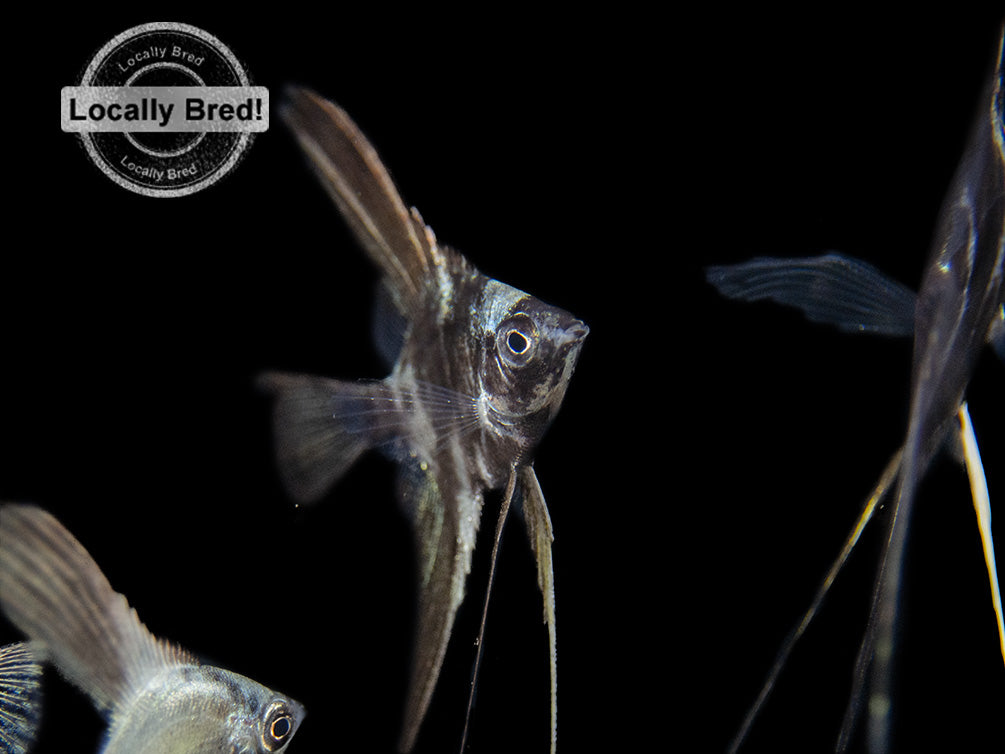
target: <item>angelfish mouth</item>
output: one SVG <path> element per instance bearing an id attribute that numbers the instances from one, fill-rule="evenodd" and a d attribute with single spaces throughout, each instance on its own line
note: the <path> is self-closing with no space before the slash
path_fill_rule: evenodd
<path id="1" fill-rule="evenodd" d="M 580 321 L 577 320 L 564 331 L 560 348 L 568 363 L 567 366 L 571 367 L 577 361 L 584 342 L 589 332 L 589 327 Z M 571 372 L 565 377 L 571 376 Z"/>
<path id="2" fill-rule="evenodd" d="M 588 326 L 581 321 L 577 320 L 565 329 L 565 341 L 568 343 L 581 343 L 587 336 L 590 330 Z"/>

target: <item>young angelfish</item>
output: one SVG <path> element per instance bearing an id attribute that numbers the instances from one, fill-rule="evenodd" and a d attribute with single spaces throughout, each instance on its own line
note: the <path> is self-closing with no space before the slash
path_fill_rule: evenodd
<path id="1" fill-rule="evenodd" d="M 85 692 L 109 723 L 101 750 L 102 754 L 277 754 L 285 750 L 305 715 L 300 704 L 241 675 L 199 663 L 188 652 L 151 635 L 121 594 L 117 594 L 81 544 L 50 514 L 35 506 L 8 504 L 0 507 L 0 608 L 17 628 L 34 640 L 44 642 L 49 661 L 71 682 Z"/>
<path id="2" fill-rule="evenodd" d="M 35 739 L 41 712 L 41 678 L 43 670 L 40 660 L 43 653 L 30 642 L 20 642 L 0 647 L 0 751 L 4 754 L 25 754 L 30 750 Z"/>
<path id="3" fill-rule="evenodd" d="M 470 565 L 485 491 L 505 487 L 499 528 L 513 499 L 520 499 L 537 564 L 551 646 L 552 750 L 556 734 L 555 626 L 550 517 L 532 465 L 533 451 L 559 408 L 589 328 L 564 311 L 480 273 L 460 253 L 439 244 L 416 210 L 408 211 L 374 149 L 343 110 L 306 89 L 291 89 L 283 115 L 348 224 L 381 272 L 390 318 L 399 320 L 400 338 L 379 345 L 393 368 L 387 379 L 354 383 L 310 376 L 268 374 L 262 382 L 277 395 L 274 411 L 280 469 L 290 494 L 300 503 L 319 499 L 367 449 L 379 447 L 399 462 L 399 497 L 413 520 L 419 563 L 419 591 L 417 635 L 400 749 L 412 749 L 437 680 Z"/>
<path id="4" fill-rule="evenodd" d="M 802 309 L 810 319 L 836 325 L 845 330 L 914 336 L 909 420 L 904 445 L 894 456 L 872 494 L 855 529 L 804 618 L 782 650 L 766 684 L 733 743 L 733 751 L 740 745 L 794 643 L 798 639 L 872 512 L 893 482 L 897 483 L 889 538 L 880 564 L 869 627 L 859 653 L 851 702 L 837 747 L 846 747 L 869 674 L 867 746 L 873 754 L 888 751 L 891 725 L 891 678 L 904 548 L 916 492 L 934 455 L 944 446 L 959 441 L 968 473 L 984 547 L 1002 652 L 1005 659 L 1005 631 L 990 526 L 990 510 L 983 470 L 963 396 L 980 350 L 986 342 L 1005 358 L 1005 327 L 1003 269 L 1005 254 L 1005 121 L 1005 36 L 1002 32 L 992 76 L 985 89 L 975 126 L 942 208 L 919 295 L 887 279 L 866 263 L 835 254 L 810 259 L 757 259 L 739 265 L 709 268 L 707 278 L 726 296 L 746 300 L 770 299 Z"/>

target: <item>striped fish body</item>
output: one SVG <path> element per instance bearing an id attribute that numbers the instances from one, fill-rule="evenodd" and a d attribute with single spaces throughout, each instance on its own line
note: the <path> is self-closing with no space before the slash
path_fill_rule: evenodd
<path id="1" fill-rule="evenodd" d="M 356 382 L 289 374 L 264 374 L 262 384 L 275 395 L 274 418 L 280 473 L 292 497 L 299 502 L 319 500 L 367 449 L 382 448 L 399 464 L 399 499 L 413 520 L 418 560 L 419 594 L 417 635 L 401 750 L 412 748 L 435 686 L 470 565 L 485 492 L 505 486 L 511 499 L 520 498 L 535 554 L 553 645 L 554 625 L 550 520 L 532 468 L 533 452 L 560 406 L 589 328 L 568 313 L 478 272 L 460 253 L 441 245 L 415 209 L 407 209 L 372 146 L 342 109 L 307 90 L 291 90 L 283 114 L 333 200 L 382 275 L 385 321 L 397 324 L 378 330 L 389 335 L 378 345 L 392 370 L 385 380 Z M 554 740 L 554 651 L 552 647 L 553 735 Z"/>

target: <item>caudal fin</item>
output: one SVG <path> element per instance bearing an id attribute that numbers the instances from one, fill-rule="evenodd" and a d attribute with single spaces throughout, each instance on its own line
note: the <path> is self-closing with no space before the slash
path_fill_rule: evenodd
<path id="1" fill-rule="evenodd" d="M 395 413 L 395 399 L 380 381 L 348 382 L 313 376 L 275 373 L 266 373 L 259 378 L 259 385 L 275 395 L 273 414 L 276 449 L 280 475 L 289 494 L 297 503 L 309 503 L 317 500 L 349 470 L 363 452 L 381 442 L 381 428 L 386 422 L 386 417 Z"/>

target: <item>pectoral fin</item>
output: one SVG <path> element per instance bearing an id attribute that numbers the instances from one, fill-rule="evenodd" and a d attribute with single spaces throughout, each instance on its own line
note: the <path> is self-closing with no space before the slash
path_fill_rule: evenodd
<path id="1" fill-rule="evenodd" d="M 258 385 L 275 395 L 273 418 L 276 452 L 280 474 L 287 492 L 298 504 L 317 501 L 353 465 L 360 455 L 377 441 L 376 428 L 382 417 L 393 413 L 393 397 L 386 394 L 378 382 L 348 382 L 304 375 L 266 373 L 259 378 Z"/>

